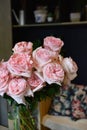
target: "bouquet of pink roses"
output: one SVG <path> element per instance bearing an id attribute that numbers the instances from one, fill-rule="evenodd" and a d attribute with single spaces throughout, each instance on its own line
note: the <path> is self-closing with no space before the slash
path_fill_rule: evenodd
<path id="1" fill-rule="evenodd" d="M 0 63 L 0 95 L 3 96 L 6 94 L 7 95 L 17 102 L 19 104 L 26 104 L 26 97 L 30 98 L 31 97 L 35 98 L 34 97 L 35 93 L 39 91 L 39 92 L 46 88 L 46 85 L 47 83 L 50 90 L 50 85 L 55 84 L 56 84 L 59 86 L 61 86 L 66 83 L 69 84 L 71 80 L 72 80 L 77 76 L 77 72 L 78 68 L 76 63 L 75 62 L 71 57 L 63 57 L 60 53 L 64 43 L 60 38 L 57 38 L 53 36 L 47 36 L 43 41 L 42 46 L 39 47 L 34 50 L 33 51 L 33 46 L 34 46 L 32 42 L 26 42 L 24 41 L 16 43 L 13 49 L 13 53 L 7 61 L 2 60 Z M 55 90 L 55 85 L 54 88 Z"/>

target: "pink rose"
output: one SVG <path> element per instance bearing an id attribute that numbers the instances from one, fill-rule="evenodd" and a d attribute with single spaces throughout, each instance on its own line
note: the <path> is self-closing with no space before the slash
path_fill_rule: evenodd
<path id="1" fill-rule="evenodd" d="M 30 55 L 23 53 L 21 53 L 17 54 L 19 53 L 14 53 L 10 58 L 8 61 L 8 68 L 11 73 L 17 76 L 21 76 L 30 77 L 33 65 L 33 63 L 32 59 Z"/>
<path id="2" fill-rule="evenodd" d="M 49 84 L 56 83 L 60 85 L 61 85 L 62 81 L 63 83 L 64 76 L 64 72 L 62 67 L 59 63 L 53 62 L 51 63 L 46 64 L 43 68 L 43 76 L 45 81 Z"/>
<path id="3" fill-rule="evenodd" d="M 62 66 L 63 66 L 65 73 L 66 71 L 66 77 L 67 75 L 68 79 L 72 80 L 77 76 L 77 72 L 78 68 L 76 63 L 74 62 L 76 61 L 72 61 L 74 60 L 70 57 L 68 58 L 64 58 L 62 62 Z"/>
<path id="4" fill-rule="evenodd" d="M 41 47 L 37 48 L 37 49 L 33 51 L 33 60 L 35 65 L 34 65 L 37 70 L 38 68 L 39 72 L 43 66 L 48 63 L 52 61 L 52 60 L 57 58 L 57 57 L 56 53 L 48 50 Z"/>
<path id="5" fill-rule="evenodd" d="M 20 103 L 24 103 L 24 94 L 26 93 L 27 89 L 27 81 L 23 78 L 16 78 L 18 77 L 11 79 L 9 82 L 7 94 L 10 96 L 16 101 L 20 104 Z"/>
<path id="6" fill-rule="evenodd" d="M 48 49 L 55 52 L 56 50 L 56 52 L 60 52 L 61 49 L 64 44 L 62 40 L 58 38 L 56 38 L 52 36 L 47 36 L 49 37 L 44 38 L 44 48 Z"/>
<path id="7" fill-rule="evenodd" d="M 31 77 L 28 78 L 27 82 L 29 86 L 30 86 L 32 91 L 34 92 L 39 90 L 40 89 L 44 86 L 44 84 L 43 80 L 39 77 L 38 78 L 37 72 L 35 73 L 34 71 L 31 76 Z"/>
<path id="8" fill-rule="evenodd" d="M 0 65 L 0 95 L 3 96 L 4 94 L 5 93 L 6 93 L 8 85 L 9 77 L 9 72 L 7 68 L 7 62 L 1 62 Z"/>
<path id="9" fill-rule="evenodd" d="M 25 79 L 23 78 L 12 78 L 14 79 L 10 80 L 8 88 L 9 92 L 9 94 L 13 95 L 17 95 L 24 94 L 25 91 L 27 87 L 27 83 Z"/>
<path id="10" fill-rule="evenodd" d="M 26 53 L 31 54 L 33 47 L 32 49 L 33 44 L 34 43 L 30 42 L 23 41 L 21 42 L 16 43 L 13 49 L 11 49 L 15 52 L 13 53 Z"/>

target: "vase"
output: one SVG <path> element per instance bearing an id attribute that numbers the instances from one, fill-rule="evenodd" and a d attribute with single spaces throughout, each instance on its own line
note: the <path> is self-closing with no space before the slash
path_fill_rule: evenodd
<path id="1" fill-rule="evenodd" d="M 18 105 L 18 106 L 14 104 L 10 105 L 9 104 L 8 111 L 8 129 L 11 130 L 38 130 L 38 122 L 37 124 L 38 120 L 37 122 L 38 119 L 37 116 L 38 118 L 37 113 L 37 109 L 36 109 L 32 111 L 30 110 L 29 106 L 22 105 Z"/>

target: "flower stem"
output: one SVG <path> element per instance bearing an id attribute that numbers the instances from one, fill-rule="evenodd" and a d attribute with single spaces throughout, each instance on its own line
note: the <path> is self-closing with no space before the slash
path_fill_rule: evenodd
<path id="1" fill-rule="evenodd" d="M 35 126 L 35 122 L 33 117 L 28 107 L 27 109 L 26 106 L 23 106 L 19 108 L 19 114 L 20 120 L 21 130 L 25 130 L 26 127 L 26 130 L 36 130 Z"/>

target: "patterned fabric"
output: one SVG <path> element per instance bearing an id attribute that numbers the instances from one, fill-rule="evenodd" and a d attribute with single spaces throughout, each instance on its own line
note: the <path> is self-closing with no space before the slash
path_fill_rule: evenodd
<path id="1" fill-rule="evenodd" d="M 60 115 L 63 116 L 68 116 L 72 118 L 70 119 L 77 120 L 83 118 L 87 118 L 87 86 L 82 85 L 78 85 L 72 84 L 68 86 L 62 86 L 61 90 L 60 91 L 60 95 L 55 95 L 55 97 L 53 98 L 51 106 L 48 113 L 51 115 L 55 115 L 56 116 Z"/>

